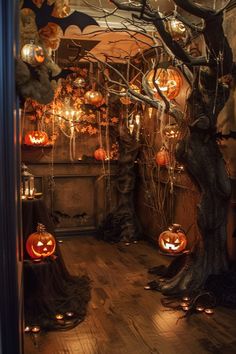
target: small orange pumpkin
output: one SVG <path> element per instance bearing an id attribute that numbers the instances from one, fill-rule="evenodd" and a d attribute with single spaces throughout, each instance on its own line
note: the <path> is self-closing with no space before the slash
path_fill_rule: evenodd
<path id="1" fill-rule="evenodd" d="M 87 91 L 84 96 L 85 100 L 86 103 L 94 105 L 98 105 L 102 102 L 103 98 L 103 94 L 102 96 L 101 92 L 93 90 L 89 90 L 91 91 Z"/>
<path id="2" fill-rule="evenodd" d="M 187 240 L 186 235 L 184 231 L 179 224 L 172 224 L 167 230 L 161 233 L 158 239 L 158 243 L 160 250 L 166 253 L 175 254 L 177 254 L 183 252 L 186 248 L 187 244 Z"/>
<path id="3" fill-rule="evenodd" d="M 106 151 L 102 148 L 97 148 L 99 149 L 95 150 L 94 154 L 94 158 L 97 160 L 105 161 L 103 160 L 105 160 L 107 156 Z"/>
<path id="4" fill-rule="evenodd" d="M 182 84 L 182 78 L 180 74 L 176 69 L 170 67 L 166 69 L 165 68 L 161 68 L 157 69 L 155 78 L 155 82 L 159 89 L 165 97 L 166 97 L 171 100 L 177 97 L 180 91 Z M 151 70 L 149 74 L 147 76 L 147 80 L 149 85 L 155 94 L 155 98 L 159 99 L 161 98 L 153 82 L 154 70 Z"/>
<path id="5" fill-rule="evenodd" d="M 24 45 L 21 50 L 21 57 L 23 61 L 33 66 L 35 66 L 39 65 L 43 63 L 45 59 L 45 55 L 42 47 L 39 46 L 32 43 L 30 43 Z"/>
<path id="6" fill-rule="evenodd" d="M 36 259 L 48 257 L 54 254 L 56 247 L 56 243 L 55 239 L 50 233 L 46 232 L 45 226 L 42 224 L 38 223 L 37 230 L 37 232 L 31 234 L 28 238 L 26 242 L 26 249 L 29 255 L 32 259 Z"/>
<path id="7" fill-rule="evenodd" d="M 169 154 L 165 147 L 162 147 L 160 151 L 157 152 L 155 159 L 157 165 L 161 166 L 165 166 L 169 164 Z"/>
<path id="8" fill-rule="evenodd" d="M 42 131 L 34 130 L 36 131 L 29 131 L 25 136 L 24 141 L 25 145 L 32 146 L 45 146 L 48 142 L 48 136 L 46 132 Z"/>

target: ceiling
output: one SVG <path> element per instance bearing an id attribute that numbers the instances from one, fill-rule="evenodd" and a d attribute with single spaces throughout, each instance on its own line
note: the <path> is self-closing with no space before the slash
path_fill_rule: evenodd
<path id="1" fill-rule="evenodd" d="M 107 22 L 104 18 L 105 10 L 110 12 L 116 7 L 108 0 L 88 0 L 87 2 L 82 0 L 70 0 L 69 5 L 72 11 L 75 10 L 86 13 L 94 18 L 98 23 L 100 27 L 96 26 L 89 26 L 84 29 L 83 32 L 76 26 L 70 26 L 65 33 L 65 38 L 71 38 L 83 41 L 99 41 L 89 52 L 90 55 L 95 61 L 97 57 L 100 60 L 110 60 L 116 62 L 123 62 L 129 57 L 133 57 L 139 52 L 149 49 L 153 44 L 153 40 L 144 35 L 129 31 L 128 33 L 121 30 L 122 26 L 121 22 L 126 19 L 131 19 L 131 14 L 126 11 L 118 11 L 116 16 L 112 15 L 107 18 Z M 158 2 L 160 11 L 166 11 L 173 10 L 173 4 L 171 0 L 158 0 Z M 153 27 L 147 25 L 147 31 L 154 31 Z M 152 5 L 157 8 L 157 4 L 156 0 L 152 0 Z M 107 30 L 107 24 L 114 30 L 111 31 Z M 129 30 L 133 28 L 129 23 Z M 84 56 L 81 60 L 85 60 Z"/>

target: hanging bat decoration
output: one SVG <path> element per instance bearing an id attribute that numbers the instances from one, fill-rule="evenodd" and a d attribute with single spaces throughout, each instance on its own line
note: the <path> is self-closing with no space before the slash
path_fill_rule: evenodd
<path id="1" fill-rule="evenodd" d="M 64 34 L 67 27 L 71 25 L 75 25 L 80 28 L 81 32 L 88 26 L 92 25 L 99 26 L 97 22 L 95 21 L 93 17 L 81 12 L 75 11 L 67 17 L 61 18 L 56 17 L 52 16 L 53 9 L 55 4 L 49 5 L 46 0 L 45 0 L 39 9 L 31 0 L 25 0 L 23 3 L 22 9 L 25 8 L 32 9 L 35 14 L 35 20 L 38 30 L 46 26 L 50 22 L 57 24 L 61 28 Z"/>

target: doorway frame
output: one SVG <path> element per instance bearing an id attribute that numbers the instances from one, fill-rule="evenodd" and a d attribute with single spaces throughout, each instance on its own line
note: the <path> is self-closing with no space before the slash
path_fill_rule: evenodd
<path id="1" fill-rule="evenodd" d="M 15 91 L 15 60 L 18 50 L 18 44 L 19 2 L 12 0 L 0 0 L 0 81 L 0 169 L 1 173 L 0 178 L 0 198 L 1 202 L 0 211 L 0 248 L 1 252 L 0 263 L 0 287 L 1 291 L 0 302 L 0 353 L 5 354 L 23 354 L 23 293 L 22 270 L 23 261 L 22 254 L 21 218 L 20 185 L 20 125 L 18 101 Z"/>

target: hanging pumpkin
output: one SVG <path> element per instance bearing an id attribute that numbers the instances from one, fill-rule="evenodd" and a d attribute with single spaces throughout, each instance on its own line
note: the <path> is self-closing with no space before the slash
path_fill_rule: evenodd
<path id="1" fill-rule="evenodd" d="M 37 230 L 37 232 L 31 234 L 28 238 L 26 242 L 26 249 L 29 255 L 32 259 L 36 259 L 48 257 L 54 254 L 56 247 L 56 242 L 54 237 L 50 233 L 46 232 L 45 226 L 42 224 L 38 223 Z"/>
<path id="2" fill-rule="evenodd" d="M 169 154 L 165 147 L 162 147 L 157 153 L 155 159 L 157 165 L 161 166 L 165 166 L 169 164 Z"/>
<path id="3" fill-rule="evenodd" d="M 97 160 L 105 161 L 103 160 L 105 160 L 107 156 L 106 151 L 102 148 L 97 148 L 99 149 L 95 150 L 94 154 L 94 158 Z"/>
<path id="4" fill-rule="evenodd" d="M 25 136 L 24 141 L 25 145 L 32 146 L 39 146 L 37 147 L 45 146 L 48 142 L 48 136 L 46 132 L 42 131 L 34 130 L 36 131 L 29 131 Z"/>
<path id="5" fill-rule="evenodd" d="M 126 94 L 120 98 L 121 103 L 125 105 L 130 105 L 132 103 L 132 99 L 128 96 L 127 91 L 125 88 L 122 88 L 120 92 Z M 134 90 L 135 92 L 140 93 L 140 90 L 138 86 L 134 84 L 130 84 L 130 89 Z"/>
<path id="6" fill-rule="evenodd" d="M 166 19 L 165 24 L 166 29 L 171 35 L 173 40 L 180 42 L 186 43 L 189 36 L 189 33 L 183 22 L 180 21 L 174 17 L 173 17 Z"/>
<path id="7" fill-rule="evenodd" d="M 21 57 L 23 61 L 33 66 L 35 66 L 39 65 L 43 63 L 45 59 L 45 56 L 43 48 L 41 46 L 33 44 L 34 43 L 30 43 L 24 45 L 21 50 Z"/>
<path id="8" fill-rule="evenodd" d="M 167 230 L 161 233 L 158 239 L 158 242 L 160 250 L 166 253 L 173 254 L 177 254 L 183 252 L 186 248 L 187 244 L 187 240 L 186 235 L 184 231 L 179 224 L 172 224 Z"/>
<path id="9" fill-rule="evenodd" d="M 182 84 L 182 78 L 180 74 L 176 69 L 170 67 L 166 69 L 165 68 L 161 68 L 157 69 L 155 79 L 155 83 L 158 87 L 162 94 L 166 97 L 171 100 L 177 97 L 180 91 Z M 155 94 L 155 98 L 159 99 L 161 98 L 153 82 L 154 70 L 151 70 L 147 77 L 148 84 Z"/>
<path id="10" fill-rule="evenodd" d="M 98 105 L 102 102 L 103 98 L 103 94 L 102 96 L 101 92 L 93 90 L 90 90 L 86 92 L 84 96 L 85 100 L 85 103 L 94 105 Z"/>

